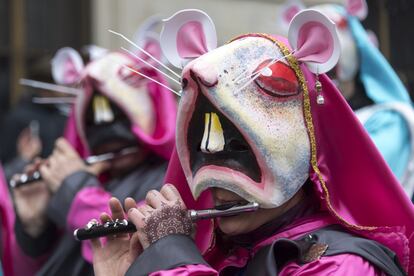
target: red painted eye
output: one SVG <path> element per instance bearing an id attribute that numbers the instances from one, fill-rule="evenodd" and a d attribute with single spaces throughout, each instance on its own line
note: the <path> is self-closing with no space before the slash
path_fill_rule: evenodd
<path id="1" fill-rule="evenodd" d="M 255 83 L 259 86 L 259 88 L 269 95 L 274 96 L 284 97 L 296 95 L 299 93 L 299 87 L 297 78 L 293 69 L 284 63 L 279 61 L 274 63 L 267 68 L 264 68 L 273 60 L 265 60 L 256 68 L 255 73 L 263 69 L 262 73 L 255 79 Z"/>

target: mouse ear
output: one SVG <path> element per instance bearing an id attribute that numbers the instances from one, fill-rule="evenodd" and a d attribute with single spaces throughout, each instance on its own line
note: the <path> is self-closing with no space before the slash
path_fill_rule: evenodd
<path id="1" fill-rule="evenodd" d="M 139 46 L 143 48 L 145 47 L 145 45 L 148 41 L 149 40 L 154 41 L 158 41 L 159 39 L 159 33 L 157 32 L 157 28 L 162 22 L 162 17 L 159 15 L 153 15 L 145 20 L 139 27 L 134 34 L 133 39 L 134 42 Z"/>
<path id="2" fill-rule="evenodd" d="M 81 77 L 81 73 L 84 67 L 83 61 L 79 53 L 71 47 L 66 47 L 61 49 L 56 53 L 51 62 L 52 71 L 52 75 L 55 82 L 62 85 L 70 85 L 75 83 L 79 81 Z"/>
<path id="3" fill-rule="evenodd" d="M 290 44 L 294 50 L 294 56 L 300 61 L 305 63 L 311 72 L 319 74 L 325 73 L 334 67 L 339 60 L 340 52 L 340 44 L 335 25 L 332 21 L 323 14 L 315 10 L 309 9 L 300 12 L 293 18 L 289 27 L 288 38 Z"/>
<path id="4" fill-rule="evenodd" d="M 374 31 L 368 29 L 366 30 L 368 38 L 368 39 L 372 44 L 373 45 L 378 49 L 379 49 L 379 41 L 377 36 Z"/>
<path id="5" fill-rule="evenodd" d="M 179 68 L 183 68 L 188 62 L 216 48 L 217 46 L 217 39 L 216 30 L 213 22 L 209 16 L 203 11 L 192 9 L 188 9 L 179 11 L 169 18 L 164 20 L 164 25 L 160 37 L 160 42 L 163 53 L 172 65 Z"/>
<path id="6" fill-rule="evenodd" d="M 277 23 L 280 29 L 284 31 L 286 33 L 289 27 L 289 25 L 294 16 L 301 11 L 305 9 L 305 5 L 299 0 L 293 0 L 289 1 L 286 1 L 284 4 L 280 5 L 277 14 Z"/>
<path id="7" fill-rule="evenodd" d="M 367 16 L 368 12 L 368 8 L 367 4 L 365 0 L 346 0 L 346 9 L 348 13 L 356 17 L 360 20 L 364 20 Z"/>
<path id="8" fill-rule="evenodd" d="M 142 48 L 146 51 L 159 60 L 163 58 L 159 40 L 160 35 L 157 31 L 157 27 L 162 23 L 162 17 L 159 15 L 153 15 L 145 20 L 139 27 L 133 36 L 133 40 L 135 44 Z M 133 48 L 129 49 L 134 52 L 136 51 L 136 46 Z M 152 60 L 148 58 L 147 62 L 152 62 Z M 146 54 L 142 58 L 147 59 Z M 140 51 L 136 54 L 141 55 Z"/>
<path id="9" fill-rule="evenodd" d="M 81 52 L 88 55 L 90 61 L 92 61 L 100 58 L 104 56 L 109 53 L 109 50 L 105 48 L 92 44 L 90 44 L 83 47 L 82 46 Z"/>

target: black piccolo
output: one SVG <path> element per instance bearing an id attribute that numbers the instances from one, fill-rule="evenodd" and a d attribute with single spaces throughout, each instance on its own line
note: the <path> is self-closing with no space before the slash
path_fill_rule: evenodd
<path id="1" fill-rule="evenodd" d="M 131 222 L 125 219 L 121 220 L 117 219 L 118 220 L 111 221 L 101 224 L 96 220 L 92 220 L 83 228 L 76 229 L 73 234 L 75 239 L 79 241 L 120 234 L 131 233 L 137 231 L 135 225 Z M 243 213 L 255 211 L 259 209 L 259 203 L 254 202 L 243 205 L 227 204 L 219 206 L 213 209 L 195 210 L 188 210 L 188 215 L 193 222 L 204 219 L 209 219 L 219 217 L 224 217 L 237 215 Z"/>
<path id="2" fill-rule="evenodd" d="M 86 164 L 91 165 L 97 163 L 114 159 L 123 156 L 131 154 L 138 152 L 138 147 L 129 147 L 116 152 L 112 152 L 99 155 L 90 156 L 83 160 Z M 41 180 L 42 178 L 40 171 L 36 170 L 30 174 L 21 174 L 18 179 L 14 179 L 10 180 L 9 184 L 11 188 L 16 188 L 28 184 Z"/>

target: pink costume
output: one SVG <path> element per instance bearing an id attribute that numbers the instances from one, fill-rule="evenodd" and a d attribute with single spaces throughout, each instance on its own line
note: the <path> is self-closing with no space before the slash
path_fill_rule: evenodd
<path id="1" fill-rule="evenodd" d="M 7 182 L 4 176 L 1 166 L 0 167 L 0 218 L 1 228 L 0 232 L 1 240 L 1 263 L 4 276 L 21 275 L 30 275 L 30 271 L 35 271 L 40 267 L 40 263 L 45 259 L 44 255 L 37 260 L 34 260 L 24 254 L 16 243 L 16 238 L 13 226 L 15 222 L 15 213 Z M 25 266 L 20 265 L 24 262 Z"/>
<path id="2" fill-rule="evenodd" d="M 1 262 L 3 273 L 6 275 L 13 275 L 11 252 L 12 245 L 15 241 L 15 238 L 13 234 L 13 230 L 12 226 L 14 222 L 14 215 L 13 208 L 9 194 L 9 192 L 6 181 L 4 177 L 3 170 L 0 165 L 0 220 L 1 226 L 0 230 L 1 244 Z"/>
<path id="3" fill-rule="evenodd" d="M 121 198 L 132 197 L 141 201 L 150 189 L 156 189 L 161 186 L 167 163 L 174 145 L 176 106 L 175 98 L 168 90 L 139 76 L 125 67 L 139 71 L 166 85 L 167 83 L 161 74 L 133 56 L 118 52 L 109 53 L 89 63 L 86 67 L 76 72 L 77 66 L 64 66 L 69 63 L 78 64 L 71 61 L 73 54 L 65 54 L 63 49 L 60 60 L 55 66 L 57 76 L 68 74 L 74 79 L 78 79 L 82 85 L 83 93 L 79 95 L 67 124 L 65 137 L 83 158 L 89 156 L 92 149 L 91 143 L 106 143 L 101 141 L 107 135 L 129 139 L 132 143 L 149 152 L 148 157 L 136 168 L 114 179 L 107 175 L 100 175 L 99 179 L 83 171 L 76 172 L 64 179 L 60 189 L 53 195 L 47 212 L 53 226 L 66 233 L 57 239 L 58 243 L 53 252 L 38 274 L 43 275 L 57 275 L 63 273 L 74 275 L 92 275 L 92 255 L 89 242 L 80 243 L 74 240 L 72 233 L 77 228 L 83 227 L 93 218 L 98 218 L 102 211 L 109 212 L 107 203 L 110 197 L 115 196 Z M 150 40 L 143 47 L 154 56 L 160 56 L 159 45 Z M 52 229 L 48 236 L 56 236 L 56 231 Z M 104 120 L 103 124 L 96 123 L 97 115 L 99 120 Z M 89 118 L 96 118 L 92 124 Z M 22 242 L 21 246 L 31 247 Z M 122 128 L 125 124 L 129 129 Z M 122 133 L 118 133 L 121 126 Z M 144 59 L 148 57 L 139 55 Z M 53 242 L 49 241 L 52 247 Z"/>
<path id="4" fill-rule="evenodd" d="M 206 14 L 195 10 L 184 10 L 168 19 L 160 40 L 165 54 L 172 64 L 182 68 L 183 92 L 178 113 L 176 149 L 170 161 L 165 182 L 176 186 L 189 209 L 205 209 L 213 205 L 209 188 L 216 187 L 230 190 L 248 201 L 257 201 L 263 209 L 278 207 L 288 200 L 301 188 L 307 189 L 307 200 L 282 215 L 269 225 L 237 238 L 223 236 L 212 221 L 198 221 L 196 229 L 195 241 L 185 235 L 171 235 L 158 240 L 142 253 L 128 271 L 127 275 L 301 275 L 401 275 L 414 273 L 414 252 L 413 248 L 414 208 L 373 143 L 338 90 L 323 73 L 337 62 L 335 32 L 330 30 L 329 24 L 314 11 L 306 11 L 297 15 L 291 23 L 289 41 L 264 34 L 247 34 L 236 38 L 224 46 L 214 49 L 214 27 Z M 361 252 L 369 244 L 378 249 Z M 269 70 L 261 70 L 266 59 Z M 255 76 L 256 71 L 259 75 L 255 81 L 246 82 Z M 317 78 L 323 88 L 318 91 Z M 371 252 L 374 258 L 367 256 L 366 252 Z M 294 256 L 285 256 L 294 251 Z M 301 247 L 308 243 L 311 247 Z"/>
<path id="5" fill-rule="evenodd" d="M 132 131 L 147 149 L 164 159 L 168 160 L 171 154 L 171 150 L 174 144 L 176 103 L 174 97 L 170 92 L 154 83 L 148 82 L 145 87 L 147 90 L 154 107 L 156 121 L 154 129 L 150 135 L 143 130 L 138 123 L 132 126 Z M 77 228 L 83 227 L 93 218 L 99 217 L 99 214 L 103 211 L 109 212 L 107 202 L 112 197 L 111 193 L 106 192 L 104 188 L 100 187 L 90 187 L 79 191 L 72 204 L 68 216 L 67 225 L 71 231 Z M 82 157 L 87 157 L 88 149 L 86 143 L 80 137 L 78 130 L 80 129 L 81 119 L 75 119 L 83 116 L 79 112 L 71 115 L 65 132 L 65 137 L 72 143 Z M 85 77 L 84 95 L 83 102 L 86 104 L 94 89 L 88 83 L 92 84 L 94 82 L 93 78 Z M 125 98 L 123 102 L 125 108 L 125 112 L 136 109 L 140 107 L 139 99 Z M 116 103 L 117 100 L 117 91 L 106 92 L 103 84 L 98 90 Z M 84 245 L 89 245 L 83 248 L 84 257 L 90 262 L 92 262 L 92 255 L 89 244 L 85 242 Z M 159 73 L 151 72 L 157 80 L 167 85 L 168 84 Z M 130 78 L 138 78 L 138 76 L 132 73 Z M 123 55 L 118 52 L 111 55 Z M 140 67 L 140 62 L 133 66 Z M 105 179 L 106 175 L 101 177 Z"/>

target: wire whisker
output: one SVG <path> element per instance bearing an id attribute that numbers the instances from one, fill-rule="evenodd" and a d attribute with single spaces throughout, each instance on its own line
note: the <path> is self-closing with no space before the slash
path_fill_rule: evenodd
<path id="1" fill-rule="evenodd" d="M 152 55 L 141 47 L 129 39 L 124 35 L 118 32 L 116 32 L 112 30 L 107 30 L 111 33 L 121 37 L 122 38 L 135 47 L 141 51 L 149 57 L 159 64 L 164 68 L 170 72 L 181 80 L 181 76 L 175 72 Z"/>
<path id="2" fill-rule="evenodd" d="M 146 61 L 131 51 L 123 47 L 120 48 L 128 53 L 141 61 L 155 70 L 171 80 L 172 81 L 181 86 L 181 83 L 177 80 L 161 70 L 155 66 Z"/>
<path id="3" fill-rule="evenodd" d="M 247 72 L 247 71 L 245 68 L 242 73 L 233 80 L 233 82 L 237 83 L 239 80 L 243 78 L 243 77 Z"/>
<path id="4" fill-rule="evenodd" d="M 236 83 L 240 81 L 248 78 L 252 76 L 253 74 L 249 76 L 245 77 L 242 79 L 241 79 L 243 75 L 247 72 L 247 70 L 243 70 L 243 71 L 239 76 L 234 79 L 235 84 Z M 275 41 L 273 44 L 275 46 L 277 45 Z"/>
<path id="5" fill-rule="evenodd" d="M 83 91 L 81 89 L 60 85 L 44 82 L 22 78 L 18 82 L 22 85 L 36 88 L 41 89 L 67 94 L 74 95 L 76 96 Z"/>
<path id="6" fill-rule="evenodd" d="M 74 97 L 34 97 L 33 99 L 32 97 L 32 102 L 38 104 L 73 104 L 76 102 L 76 98 Z"/>
<path id="7" fill-rule="evenodd" d="M 237 90 L 239 91 L 243 90 L 245 88 L 258 78 L 264 70 L 268 68 L 275 63 L 287 57 L 292 55 L 294 52 L 293 50 L 291 53 L 285 56 L 283 56 L 279 58 L 275 58 L 270 61 L 267 65 L 258 71 L 243 79 L 242 80 L 250 78 L 252 78 L 249 80 L 240 88 Z"/>
<path id="8" fill-rule="evenodd" d="M 137 74 L 163 87 L 172 92 L 178 96 L 181 97 L 181 93 L 174 90 L 167 86 L 168 85 L 163 84 L 156 80 L 138 71 L 133 69 L 126 65 L 121 65 L 132 72 Z"/>

